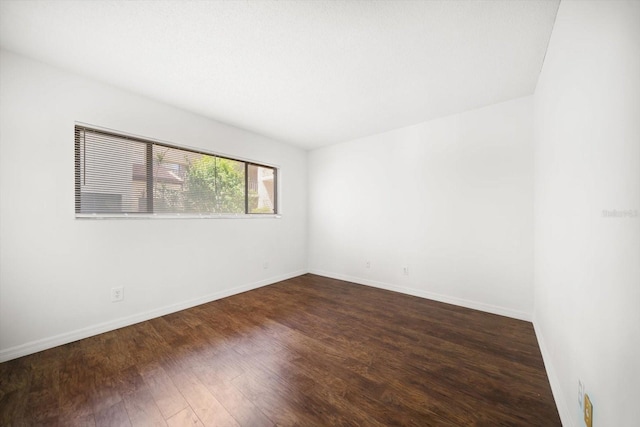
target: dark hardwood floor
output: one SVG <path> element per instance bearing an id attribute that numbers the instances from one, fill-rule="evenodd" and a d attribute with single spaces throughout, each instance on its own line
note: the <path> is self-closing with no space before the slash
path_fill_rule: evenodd
<path id="1" fill-rule="evenodd" d="M 139 425 L 200 426 L 345 425 L 380 426 L 397 425 L 440 426 L 561 426 L 531 323 L 313 275 L 306 275 L 163 317 L 0 364 L 0 426 L 58 425 L 117 426 Z"/>

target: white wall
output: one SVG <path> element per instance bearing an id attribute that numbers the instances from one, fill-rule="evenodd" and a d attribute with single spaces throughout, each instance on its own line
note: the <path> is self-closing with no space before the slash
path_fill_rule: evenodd
<path id="1" fill-rule="evenodd" d="M 300 150 L 2 51 L 0 63 L 0 361 L 187 306 L 305 272 L 307 251 L 310 271 L 525 319 L 532 317 L 564 426 L 582 426 L 578 397 L 578 379 L 583 382 L 595 406 L 595 426 L 631 426 L 640 418 L 637 389 L 640 373 L 640 215 L 605 219 L 602 210 L 640 212 L 640 6 L 640 2 L 582 2 L 562 1 L 535 97 L 528 97 L 313 151 L 308 155 L 309 181 L 307 186 L 307 155 Z M 159 139 L 281 165 L 283 219 L 240 220 L 78 221 L 73 216 L 73 121 L 80 121 Z M 125 302 L 109 303 L 109 289 L 115 285 L 125 285 Z M 270 270 L 262 269 L 263 260 L 270 261 Z M 409 276 L 402 275 L 402 266 L 409 266 Z"/>
<path id="2" fill-rule="evenodd" d="M 0 361 L 254 287 L 306 272 L 306 151 L 247 132 L 2 51 L 0 60 Z M 278 165 L 281 169 L 282 219 L 159 220 L 74 220 L 74 120 L 126 132 Z M 124 285 L 125 302 L 110 303 L 110 287 Z M 263 269 L 263 261 L 269 261 L 269 269 Z"/>
<path id="3" fill-rule="evenodd" d="M 533 163 L 532 97 L 519 99 L 312 151 L 309 156 L 309 267 L 312 272 L 458 304 L 523 319 L 530 319 L 533 308 Z M 403 275 L 402 267 L 409 267 L 409 276 Z"/>
<path id="4" fill-rule="evenodd" d="M 594 405 L 594 426 L 633 426 L 640 420 L 639 390 L 640 380 L 640 2 L 582 2 L 562 1 L 535 96 L 535 305 L 534 322 L 558 407 L 565 426 L 583 426 L 578 399 L 578 380 L 582 381 Z M 638 213 L 635 217 L 604 218 L 602 210 L 631 210 Z"/>

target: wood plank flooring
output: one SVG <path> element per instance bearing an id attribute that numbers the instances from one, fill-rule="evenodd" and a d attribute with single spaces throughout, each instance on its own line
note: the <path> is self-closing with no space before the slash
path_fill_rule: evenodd
<path id="1" fill-rule="evenodd" d="M 11 361 L 0 364 L 0 426 L 268 426 L 279 425 L 322 426 L 326 425 L 363 426 L 561 426 L 531 323 L 313 275 L 303 276 Z"/>

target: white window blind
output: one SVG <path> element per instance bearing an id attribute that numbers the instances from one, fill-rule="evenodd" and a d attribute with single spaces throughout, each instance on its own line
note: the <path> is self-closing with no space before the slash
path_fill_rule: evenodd
<path id="1" fill-rule="evenodd" d="M 174 215 L 253 215 L 277 213 L 277 168 L 158 142 L 76 125 L 75 130 L 75 210 L 77 215 L 130 216 L 143 216 L 151 214 Z"/>

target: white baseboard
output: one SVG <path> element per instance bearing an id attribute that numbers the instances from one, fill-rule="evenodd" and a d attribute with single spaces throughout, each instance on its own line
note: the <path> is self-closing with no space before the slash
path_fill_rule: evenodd
<path id="1" fill-rule="evenodd" d="M 165 315 L 173 313 L 196 306 L 258 288 L 305 274 L 307 270 L 300 270 L 294 272 L 243 285 L 190 300 L 133 315 L 120 318 L 83 328 L 8 348 L 0 351 L 0 363 L 48 349 L 128 326 Z"/>
<path id="2" fill-rule="evenodd" d="M 300 270 L 279 276 L 225 290 L 194 299 L 102 323 L 8 348 L 0 351 L 0 362 L 6 361 L 79 340 L 172 313 L 202 304 L 258 288 L 284 280 L 309 273 L 402 293 L 433 300 L 527 321 L 531 321 L 531 315 L 527 313 L 492 305 L 401 286 L 394 285 L 378 281 L 318 270 Z"/>
<path id="3" fill-rule="evenodd" d="M 440 294 L 417 289 L 394 285 L 378 281 L 340 274 L 314 269 L 310 269 L 309 273 L 364 285 L 383 289 L 437 301 L 473 309 L 517 319 L 520 320 L 531 321 L 532 317 L 530 313 L 510 309 L 502 307 Z"/>
<path id="4" fill-rule="evenodd" d="M 533 323 L 536 336 L 542 356 L 554 399 L 557 407 L 562 424 L 565 427 L 575 427 L 569 408 L 562 392 L 562 388 L 554 367 L 547 347 L 545 343 L 544 337 L 541 331 L 537 325 L 536 319 L 534 314 Z"/>

